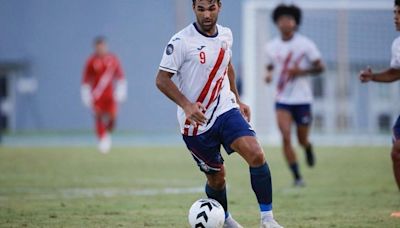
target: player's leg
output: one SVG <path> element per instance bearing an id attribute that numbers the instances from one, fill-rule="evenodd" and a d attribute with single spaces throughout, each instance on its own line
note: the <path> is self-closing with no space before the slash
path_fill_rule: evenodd
<path id="1" fill-rule="evenodd" d="M 393 128 L 393 144 L 391 154 L 394 175 L 397 185 L 400 191 L 400 116 L 399 116 Z"/>
<path id="2" fill-rule="evenodd" d="M 291 138 L 291 134 L 292 120 L 293 122 L 291 111 L 289 106 L 285 105 L 281 105 L 277 104 L 276 109 L 276 114 L 278 125 L 280 131 L 282 136 L 283 150 L 287 163 L 292 173 L 294 179 L 294 183 L 296 186 L 300 186 L 304 185 L 301 174 L 300 173 L 296 155 L 292 143 Z"/>
<path id="3" fill-rule="evenodd" d="M 103 120 L 104 118 L 104 114 L 100 112 L 97 111 L 95 114 L 95 120 L 96 134 L 99 140 L 103 138 L 106 134 L 107 133 L 106 126 Z"/>
<path id="4" fill-rule="evenodd" d="M 394 176 L 399 190 L 400 190 L 400 140 L 396 140 L 393 145 L 391 153 L 391 157 L 392 159 Z"/>
<path id="5" fill-rule="evenodd" d="M 117 112 L 117 103 L 114 101 L 113 101 L 109 103 L 107 109 L 108 117 L 106 125 L 107 129 L 107 130 L 111 134 L 114 129 L 116 120 Z"/>
<path id="6" fill-rule="evenodd" d="M 308 166 L 313 167 L 315 163 L 315 157 L 312 145 L 309 140 L 309 136 L 311 123 L 312 122 L 311 109 L 311 105 L 307 104 L 303 105 L 298 105 L 294 106 L 293 114 L 297 127 L 297 135 L 298 141 L 305 153 L 306 158 L 306 162 Z"/>
<path id="7" fill-rule="evenodd" d="M 221 136 L 225 149 L 229 154 L 235 151 L 241 155 L 248 164 L 250 173 L 251 185 L 259 204 L 261 215 L 261 221 L 263 227 L 266 224 L 273 227 L 281 227 L 274 221 L 272 210 L 272 186 L 270 170 L 265 158 L 263 150 L 255 137 L 255 133 L 245 119 L 244 119 L 239 110 L 235 109 L 223 115 L 224 120 L 224 124 L 222 128 Z"/>
<path id="8" fill-rule="evenodd" d="M 315 157 L 312 144 L 310 143 L 309 138 L 310 126 L 304 125 L 297 125 L 297 136 L 299 144 L 300 144 L 304 151 L 306 158 L 306 162 L 309 167 L 313 167 L 315 164 Z"/>
<path id="9" fill-rule="evenodd" d="M 109 114 L 107 103 L 103 101 L 97 101 L 94 106 L 95 118 L 96 126 L 96 130 L 99 142 L 98 144 L 98 148 L 101 153 L 107 153 L 110 151 L 111 147 L 111 140 L 108 134 L 107 129 L 107 121 Z"/>
<path id="10" fill-rule="evenodd" d="M 224 161 L 221 155 L 220 150 L 220 142 L 218 138 L 214 133 L 214 131 L 218 124 L 218 119 L 213 127 L 208 131 L 200 135 L 196 136 L 182 136 L 188 148 L 201 171 L 206 174 L 207 182 L 205 188 L 206 196 L 217 201 L 222 205 L 225 211 L 225 216 L 226 218 L 224 227 L 240 228 L 241 226 L 233 219 L 228 210 L 228 205 L 226 189 Z"/>

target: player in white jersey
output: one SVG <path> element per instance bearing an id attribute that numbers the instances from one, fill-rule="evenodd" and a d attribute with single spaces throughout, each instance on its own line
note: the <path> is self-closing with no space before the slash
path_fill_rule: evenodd
<path id="1" fill-rule="evenodd" d="M 279 5 L 274 9 L 272 17 L 280 32 L 280 36 L 267 43 L 266 48 L 266 63 L 267 71 L 266 82 L 271 83 L 275 74 L 277 76 L 276 109 L 276 113 L 278 126 L 282 135 L 283 146 L 283 150 L 286 160 L 293 175 L 295 186 L 303 186 L 304 182 L 300 173 L 297 160 L 291 140 L 291 131 L 292 123 L 295 122 L 297 127 L 297 137 L 300 145 L 304 148 L 307 163 L 311 168 L 315 163 L 315 159 L 312 146 L 309 140 L 309 134 L 312 117 L 311 110 L 311 104 L 313 100 L 313 96 L 310 84 L 310 75 L 317 75 L 323 72 L 324 68 L 321 59 L 321 54 L 313 41 L 297 32 L 299 26 L 301 21 L 301 11 L 297 6 L 291 5 Z"/>
<path id="2" fill-rule="evenodd" d="M 220 152 L 221 144 L 229 155 L 235 151 L 249 164 L 252 187 L 258 201 L 261 213 L 261 227 L 282 227 L 273 219 L 272 208 L 272 188 L 270 171 L 265 159 L 263 151 L 255 136 L 254 132 L 248 122 L 250 118 L 250 108 L 241 102 L 236 88 L 234 68 L 231 63 L 233 37 L 230 29 L 216 24 L 221 7 L 221 0 L 193 0 L 193 10 L 196 16 L 196 22 L 188 26 L 173 36 L 166 47 L 160 65 L 156 81 L 157 87 L 168 97 L 178 105 L 178 118 L 185 143 L 201 171 L 205 173 L 207 180 L 205 191 L 208 197 L 216 200 L 224 207 L 226 218 L 224 227 L 243 227 L 234 220 L 228 211 L 228 206 L 226 192 L 224 161 Z M 170 79 L 174 76 L 178 78 L 178 86 Z"/>
<path id="3" fill-rule="evenodd" d="M 400 36 L 393 41 L 392 47 L 392 54 L 390 68 L 384 71 L 377 73 L 373 73 L 369 67 L 365 70 L 361 71 L 359 78 L 360 77 L 361 82 L 365 83 L 370 81 L 388 83 L 400 80 Z M 396 182 L 399 190 L 400 190 L 400 116 L 396 122 L 393 128 L 393 144 L 391 152 L 391 156 L 393 165 L 393 170 Z M 397 31 L 400 31 L 400 0 L 395 0 L 394 16 L 394 20 Z"/>

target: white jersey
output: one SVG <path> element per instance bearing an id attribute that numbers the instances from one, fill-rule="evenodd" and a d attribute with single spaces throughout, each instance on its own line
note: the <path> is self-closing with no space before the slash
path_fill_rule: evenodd
<path id="1" fill-rule="evenodd" d="M 392 48 L 392 54 L 390 67 L 396 69 L 400 69 L 400 36 L 393 41 Z"/>
<path id="2" fill-rule="evenodd" d="M 288 75 L 288 70 L 296 66 L 301 69 L 310 68 L 314 61 L 321 59 L 321 54 L 312 40 L 302 35 L 296 33 L 290 41 L 284 41 L 279 37 L 275 38 L 265 46 L 267 63 L 265 64 L 274 66 L 274 74 L 278 79 L 277 86 L 276 101 L 285 104 L 310 104 L 313 100 L 313 96 L 309 77 L 302 76 L 289 80 Z"/>
<path id="3" fill-rule="evenodd" d="M 200 32 L 194 23 L 174 35 L 168 43 L 161 61 L 159 69 L 165 71 L 176 74 L 178 81 L 178 87 L 181 93 L 186 96 L 189 101 L 193 102 L 201 102 L 206 109 L 205 114 L 208 123 L 202 126 L 195 127 L 187 120 L 183 109 L 178 106 L 177 116 L 181 128 L 182 134 L 190 136 L 198 135 L 205 132 L 211 128 L 218 116 L 238 106 L 236 102 L 235 95 L 231 92 L 229 80 L 227 73 L 232 54 L 231 48 L 233 41 L 231 29 L 217 25 L 217 34 L 214 36 L 208 36 Z"/>

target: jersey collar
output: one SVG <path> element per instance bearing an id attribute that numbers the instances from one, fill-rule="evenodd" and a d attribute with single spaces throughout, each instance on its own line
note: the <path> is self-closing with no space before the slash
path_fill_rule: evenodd
<path id="1" fill-rule="evenodd" d="M 211 36 L 204 33 L 200 31 L 200 29 L 198 28 L 196 23 L 194 22 L 193 21 L 193 25 L 197 32 L 202 35 L 208 38 L 213 38 L 217 37 L 219 33 L 218 30 L 218 26 L 217 28 L 217 32 L 213 35 L 211 35 Z"/>

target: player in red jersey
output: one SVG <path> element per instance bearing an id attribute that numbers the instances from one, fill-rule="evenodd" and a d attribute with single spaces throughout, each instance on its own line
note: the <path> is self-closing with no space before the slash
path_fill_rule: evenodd
<path id="1" fill-rule="evenodd" d="M 99 142 L 98 148 L 101 153 L 107 153 L 111 148 L 111 139 L 110 134 L 114 128 L 117 112 L 117 103 L 125 101 L 127 94 L 127 85 L 122 68 L 118 59 L 114 54 L 109 53 L 106 40 L 104 37 L 97 37 L 94 41 L 94 52 L 87 61 L 84 70 L 81 88 L 81 94 L 82 100 L 85 105 L 93 110 L 96 126 L 96 131 Z"/>

